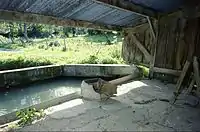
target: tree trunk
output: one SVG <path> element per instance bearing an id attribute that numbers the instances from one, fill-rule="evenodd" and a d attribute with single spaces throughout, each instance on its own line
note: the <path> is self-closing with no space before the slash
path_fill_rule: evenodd
<path id="1" fill-rule="evenodd" d="M 12 22 L 10 22 L 9 25 L 10 31 L 9 35 L 9 39 L 10 39 L 13 44 L 14 42 L 13 30 L 14 26 Z"/>
<path id="2" fill-rule="evenodd" d="M 28 24 L 24 23 L 24 37 L 27 42 L 28 42 L 27 27 L 27 25 Z"/>
<path id="3" fill-rule="evenodd" d="M 20 37 L 23 32 L 22 29 L 22 24 L 20 22 L 19 25 L 18 32 L 20 33 Z"/>

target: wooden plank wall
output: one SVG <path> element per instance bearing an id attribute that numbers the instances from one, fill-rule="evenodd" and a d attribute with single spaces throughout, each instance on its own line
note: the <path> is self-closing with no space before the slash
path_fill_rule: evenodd
<path id="1" fill-rule="evenodd" d="M 122 48 L 122 56 L 125 61 L 129 64 L 137 63 L 141 63 L 144 64 L 149 65 L 150 62 L 146 60 L 144 55 L 139 49 L 134 42 L 132 35 L 134 34 L 141 43 L 147 50 L 148 52 L 152 54 L 153 46 L 154 46 L 153 43 L 154 37 L 153 39 L 152 33 L 148 24 L 145 24 L 141 25 L 132 29 L 131 29 L 124 31 L 124 38 Z"/>
<path id="2" fill-rule="evenodd" d="M 182 70 L 183 67 L 187 59 L 189 60 L 194 59 L 191 57 L 195 54 L 197 55 L 195 56 L 200 56 L 200 52 L 198 52 L 200 39 L 200 19 L 198 18 L 188 19 L 182 18 L 180 14 L 175 14 L 161 18 L 158 22 L 158 33 L 157 48 L 155 64 L 156 67 L 178 70 Z"/>
<path id="3" fill-rule="evenodd" d="M 155 69 L 159 69 L 155 73 L 162 73 L 157 75 L 154 77 L 159 78 L 164 74 L 173 76 L 177 74 L 175 78 L 179 76 L 178 74 L 182 70 L 186 60 L 192 60 L 194 55 L 200 58 L 200 18 L 184 18 L 180 12 L 159 18 L 156 28 L 157 34 L 155 63 L 154 65 Z M 140 26 L 126 31 L 124 35 L 124 40 L 122 48 L 122 56 L 127 63 L 131 64 L 135 63 L 150 64 L 145 58 L 145 57 L 134 42 L 132 35 L 133 33 L 153 57 L 154 51 L 154 47 L 155 45 L 152 33 L 148 24 L 144 24 Z M 168 71 L 165 73 L 162 71 Z M 160 77 L 155 77 L 158 75 Z M 168 78 L 172 78 L 171 76 Z"/>
<path id="4" fill-rule="evenodd" d="M 183 66 L 186 59 L 187 52 L 187 48 L 185 47 L 189 46 L 185 43 L 184 37 L 184 33 L 185 21 L 178 16 L 174 15 L 169 16 L 165 17 L 164 17 L 159 20 L 158 23 L 158 29 L 157 48 L 155 63 L 155 66 L 160 68 L 164 68 L 178 70 L 182 69 L 182 64 Z"/>

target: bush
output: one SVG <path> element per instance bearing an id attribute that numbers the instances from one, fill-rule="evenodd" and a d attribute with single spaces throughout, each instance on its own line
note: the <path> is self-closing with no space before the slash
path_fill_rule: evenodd
<path id="1" fill-rule="evenodd" d="M 146 66 L 137 65 L 138 69 L 142 72 L 143 77 L 148 77 L 149 75 L 149 68 L 145 67 Z"/>
<path id="2" fill-rule="evenodd" d="M 63 39 L 49 39 L 45 41 L 44 39 L 36 39 L 33 45 L 26 45 L 26 47 L 21 47 L 20 44 L 12 44 L 11 46 L 9 43 L 7 48 L 16 49 L 16 48 L 21 50 L 23 52 L 0 52 L 0 70 L 6 70 L 22 68 L 38 66 L 41 66 L 55 64 L 120 64 L 124 63 L 121 57 L 121 44 L 109 45 L 102 45 L 101 42 L 94 42 L 94 44 L 90 44 L 85 37 L 77 37 L 73 38 L 65 38 L 68 43 L 65 47 Z M 47 44 L 52 41 L 58 41 L 62 47 L 54 47 L 53 49 L 47 46 Z M 96 39 L 99 39 L 101 37 L 97 36 L 96 35 Z"/>
<path id="3" fill-rule="evenodd" d="M 101 64 L 119 64 L 120 62 L 114 58 L 108 57 L 106 58 L 104 58 L 101 60 L 100 61 Z"/>
<path id="4" fill-rule="evenodd" d="M 29 67 L 40 66 L 49 65 L 54 64 L 51 61 L 44 58 L 39 57 L 37 58 L 31 57 L 19 56 L 9 55 L 11 56 L 7 56 L 5 57 L 1 56 L 0 63 L 0 70 L 7 70 L 16 69 Z"/>
<path id="5" fill-rule="evenodd" d="M 90 55 L 89 58 L 85 59 L 80 63 L 84 64 L 98 64 L 98 57 L 94 56 L 95 55 Z"/>

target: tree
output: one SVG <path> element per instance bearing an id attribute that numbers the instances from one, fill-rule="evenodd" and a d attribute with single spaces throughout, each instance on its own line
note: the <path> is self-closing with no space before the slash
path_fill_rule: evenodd
<path id="1" fill-rule="evenodd" d="M 14 32 L 13 34 L 14 24 L 11 22 L 9 22 L 9 28 L 10 32 L 9 35 L 9 39 L 10 39 L 13 44 L 14 42 Z"/>
<path id="2" fill-rule="evenodd" d="M 24 23 L 24 37 L 27 42 L 28 42 L 27 27 L 27 25 L 28 24 Z"/>

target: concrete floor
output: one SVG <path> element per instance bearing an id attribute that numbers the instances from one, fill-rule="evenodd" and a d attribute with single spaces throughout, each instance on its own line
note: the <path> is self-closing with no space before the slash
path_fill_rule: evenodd
<path id="1" fill-rule="evenodd" d="M 194 108 L 184 104 L 186 101 L 191 104 L 194 104 L 197 99 L 193 97 L 188 97 L 183 96 L 177 101 L 176 105 L 171 105 L 167 102 L 156 101 L 146 104 L 134 104 L 138 101 L 147 100 L 155 98 L 170 99 L 175 88 L 175 86 L 170 84 L 165 85 L 159 81 L 155 80 L 144 80 L 142 81 L 134 81 L 123 85 L 118 88 L 118 97 L 113 98 L 106 102 L 91 101 L 87 100 L 78 99 L 56 106 L 47 109 L 49 115 L 45 119 L 34 124 L 17 130 L 20 131 L 84 131 L 196 131 L 200 130 L 200 108 Z"/>

